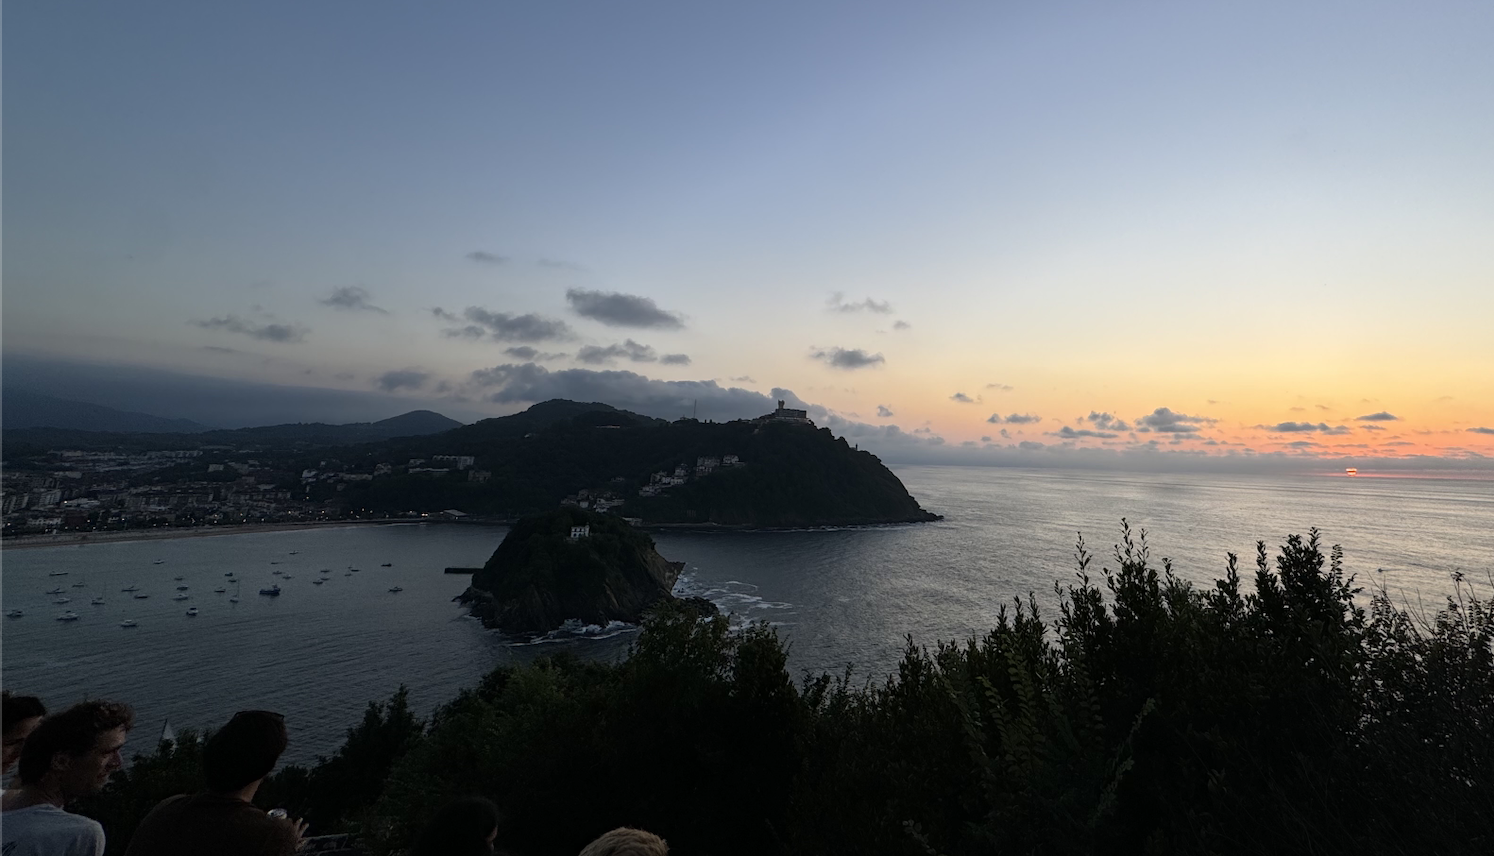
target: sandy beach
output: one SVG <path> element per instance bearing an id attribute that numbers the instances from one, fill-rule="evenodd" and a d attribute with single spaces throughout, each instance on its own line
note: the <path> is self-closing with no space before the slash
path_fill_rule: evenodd
<path id="1" fill-rule="evenodd" d="M 421 522 L 425 523 L 446 521 L 414 521 L 407 519 L 380 519 L 372 520 L 251 524 L 181 528 L 64 533 L 7 538 L 0 542 L 0 550 L 92 544 L 221 536 L 226 535 L 304 530 L 311 529 Z"/>

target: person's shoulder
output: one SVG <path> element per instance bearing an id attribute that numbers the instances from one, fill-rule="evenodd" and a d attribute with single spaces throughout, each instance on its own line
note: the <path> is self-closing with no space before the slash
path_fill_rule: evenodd
<path id="1" fill-rule="evenodd" d="M 5 843 L 28 841 L 33 842 L 47 852 L 74 854 L 101 854 L 104 848 L 105 834 L 102 825 L 96 820 L 49 805 L 27 807 L 6 812 L 3 822 Z"/>

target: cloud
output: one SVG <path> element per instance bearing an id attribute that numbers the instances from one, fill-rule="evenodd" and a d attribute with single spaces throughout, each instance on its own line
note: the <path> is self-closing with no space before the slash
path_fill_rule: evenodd
<path id="1" fill-rule="evenodd" d="M 202 350 L 226 354 L 237 354 L 241 352 L 232 348 L 219 346 L 202 346 Z"/>
<path id="2" fill-rule="evenodd" d="M 477 263 L 489 265 L 500 265 L 509 261 L 508 257 L 484 251 L 473 251 L 464 256 L 469 260 Z"/>
<path id="3" fill-rule="evenodd" d="M 559 260 L 547 258 L 540 258 L 537 263 L 540 267 L 565 270 L 578 271 L 583 271 L 587 269 L 579 264 L 563 260 Z"/>
<path id="4" fill-rule="evenodd" d="M 1099 438 L 1112 439 L 1118 437 L 1118 434 L 1107 432 L 1088 429 L 1075 429 L 1068 426 L 1063 426 L 1056 432 L 1049 432 L 1049 436 L 1057 436 L 1065 439 L 1090 438 Z"/>
<path id="5" fill-rule="evenodd" d="M 1319 423 L 1293 422 L 1289 421 L 1270 425 L 1256 425 L 1257 428 L 1279 433 L 1297 433 L 1316 432 L 1331 435 L 1341 435 L 1351 433 L 1352 429 L 1347 426 L 1330 426 L 1325 423 Z"/>
<path id="6" fill-rule="evenodd" d="M 822 361 L 833 367 L 848 370 L 852 370 L 876 366 L 885 363 L 885 359 L 882 354 L 867 354 L 863 349 L 845 349 L 838 347 L 834 347 L 827 349 L 812 349 L 810 356 L 814 359 Z"/>
<path id="7" fill-rule="evenodd" d="M 1034 441 L 1021 441 L 1018 445 L 1021 450 L 1031 451 L 1040 450 L 1045 448 L 1046 444 Z"/>
<path id="8" fill-rule="evenodd" d="M 692 361 L 688 355 L 682 353 L 664 354 L 660 359 L 660 363 L 668 365 L 690 365 Z"/>
<path id="9" fill-rule="evenodd" d="M 1373 424 L 1368 424 L 1360 427 L 1364 430 L 1377 431 L 1382 431 L 1387 430 L 1384 426 Z"/>
<path id="10" fill-rule="evenodd" d="M 346 286 L 335 289 L 330 296 L 317 302 L 324 305 L 343 310 L 354 311 L 370 311 L 382 314 L 388 314 L 387 310 L 374 305 L 369 302 L 369 293 L 361 287 L 353 286 Z"/>
<path id="11" fill-rule="evenodd" d="M 624 358 L 634 362 L 656 362 L 658 358 L 653 348 L 628 339 L 623 344 L 615 344 L 604 347 L 588 345 L 580 348 L 577 354 L 577 361 L 595 365 L 609 364 L 620 358 Z"/>
<path id="12" fill-rule="evenodd" d="M 224 316 L 212 318 L 205 321 L 192 321 L 192 325 L 211 330 L 224 330 L 249 336 L 258 340 L 282 343 L 301 343 L 309 330 L 297 324 L 284 324 L 273 322 L 260 325 L 234 314 Z"/>
<path id="13" fill-rule="evenodd" d="M 912 325 L 908 322 L 903 320 L 898 320 L 893 323 L 892 328 L 895 331 L 903 331 L 911 329 Z"/>
<path id="14" fill-rule="evenodd" d="M 1186 434 L 1195 433 L 1200 430 L 1198 426 L 1202 424 L 1213 425 L 1217 420 L 1208 417 L 1192 416 L 1174 411 L 1166 407 L 1158 407 L 1150 414 L 1135 419 L 1139 431 L 1155 431 L 1161 433 L 1171 433 Z"/>
<path id="15" fill-rule="evenodd" d="M 483 391 L 488 400 L 501 404 L 536 402 L 559 398 L 585 402 L 600 402 L 647 415 L 673 419 L 690 413 L 698 401 L 699 417 L 720 420 L 758 417 L 775 409 L 777 399 L 785 399 L 790 407 L 808 407 L 789 390 L 774 389 L 772 396 L 738 387 L 722 387 L 714 381 L 670 381 L 654 379 L 626 370 L 571 369 L 552 371 L 533 363 L 501 365 L 472 372 L 471 384 Z"/>
<path id="16" fill-rule="evenodd" d="M 1014 390 L 1014 387 L 1010 385 L 998 383 L 988 383 L 984 388 L 1004 392 L 1009 392 Z"/>
<path id="17" fill-rule="evenodd" d="M 528 361 L 557 359 L 569 356 L 565 353 L 558 353 L 542 352 L 532 346 L 522 345 L 505 348 L 503 352 L 510 356 Z"/>
<path id="18" fill-rule="evenodd" d="M 1465 430 L 1471 433 L 1494 435 L 1494 428 L 1488 427 L 1472 427 Z"/>
<path id="19" fill-rule="evenodd" d="M 877 416 L 880 418 L 892 418 L 895 414 L 888 406 L 878 404 L 877 409 Z"/>
<path id="20" fill-rule="evenodd" d="M 1376 422 L 1391 421 L 1399 421 L 1399 417 L 1385 411 L 1382 411 L 1357 417 L 1356 421 Z"/>
<path id="21" fill-rule="evenodd" d="M 1115 417 L 1108 412 L 1101 412 L 1091 411 L 1084 419 L 1102 430 L 1123 432 L 1132 430 L 1132 426 L 1122 420 Z"/>
<path id="22" fill-rule="evenodd" d="M 1331 407 L 1321 404 L 1315 404 L 1314 407 L 1319 410 L 1324 411 L 1331 411 L 1332 409 Z"/>
<path id="23" fill-rule="evenodd" d="M 846 302 L 842 292 L 834 292 L 827 302 L 827 311 L 839 313 L 850 313 L 869 312 L 879 314 L 889 314 L 893 311 L 890 303 L 883 301 L 879 302 L 869 297 L 857 302 Z M 904 323 L 903 328 L 894 323 L 894 329 L 905 329 L 910 326 L 903 322 L 897 323 Z"/>
<path id="24" fill-rule="evenodd" d="M 566 291 L 566 298 L 575 313 L 609 326 L 614 326 L 663 329 L 681 329 L 685 326 L 683 317 L 678 314 L 660 309 L 652 299 L 634 295 L 575 289 Z"/>
<path id="25" fill-rule="evenodd" d="M 429 373 L 415 369 L 404 369 L 386 372 L 375 379 L 375 386 L 386 392 L 394 392 L 401 389 L 419 389 L 425 386 L 430 377 Z"/>
<path id="26" fill-rule="evenodd" d="M 1013 413 L 1003 418 L 999 413 L 994 413 L 985 421 L 992 424 L 1034 424 L 1042 421 L 1042 417 L 1035 414 L 1025 414 Z"/>
<path id="27" fill-rule="evenodd" d="M 465 326 L 447 329 L 442 333 L 449 338 L 479 339 L 487 336 L 497 341 L 531 342 L 572 338 L 572 331 L 563 321 L 545 318 L 534 313 L 519 315 L 491 311 L 481 307 L 472 306 L 463 311 L 461 319 L 470 322 Z M 435 317 L 448 321 L 458 321 L 458 317 L 436 306 L 431 311 Z"/>
<path id="28" fill-rule="evenodd" d="M 970 404 L 977 403 L 978 399 L 969 396 L 962 392 L 955 392 L 950 398 L 950 400 L 960 403 Z"/>
<path id="29" fill-rule="evenodd" d="M 743 375 L 741 376 L 730 377 L 729 380 L 735 382 L 756 383 L 755 379 L 750 376 Z"/>

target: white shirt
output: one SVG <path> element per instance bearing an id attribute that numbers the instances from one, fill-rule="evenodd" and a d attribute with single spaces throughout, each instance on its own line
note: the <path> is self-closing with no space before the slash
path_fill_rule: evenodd
<path id="1" fill-rule="evenodd" d="M 94 820 L 69 812 L 50 804 L 41 804 L 0 813 L 0 856 L 103 856 L 105 848 L 105 835 L 102 826 Z"/>

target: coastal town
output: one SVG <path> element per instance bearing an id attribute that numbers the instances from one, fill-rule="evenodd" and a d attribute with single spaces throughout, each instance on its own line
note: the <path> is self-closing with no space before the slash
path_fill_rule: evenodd
<path id="1" fill-rule="evenodd" d="M 359 469 L 328 458 L 316 468 L 286 470 L 283 461 L 238 449 L 199 449 L 135 453 L 70 450 L 52 451 L 23 469 L 6 466 L 3 479 L 3 527 L 4 537 L 185 527 L 344 521 L 392 516 L 386 512 L 374 515 L 341 497 L 350 485 L 385 478 L 410 476 L 486 485 L 493 473 L 475 467 L 476 455 L 438 455 L 399 462 L 381 461 Z M 693 463 L 651 473 L 647 484 L 627 492 L 621 475 L 604 485 L 566 496 L 560 504 L 603 512 L 621 508 L 630 494 L 649 498 L 722 469 L 745 466 L 737 455 L 699 456 Z M 433 512 L 451 520 L 472 516 L 458 508 Z M 411 509 L 395 516 L 426 518 L 433 514 L 430 509 Z"/>
<path id="2" fill-rule="evenodd" d="M 359 503 L 360 490 L 382 480 L 438 480 L 444 495 L 474 495 L 497 487 L 492 469 L 479 467 L 480 454 L 435 454 L 424 457 L 378 457 L 366 447 L 306 451 L 275 450 L 261 445 L 202 445 L 193 449 L 149 450 L 54 448 L 19 453 L 8 449 L 0 484 L 3 494 L 0 518 L 5 539 L 29 536 L 269 524 L 288 524 L 386 519 L 502 520 L 504 516 L 482 515 L 469 508 L 414 503 L 417 507 L 373 509 Z M 617 474 L 563 497 L 558 505 L 619 514 L 630 500 L 660 497 L 692 481 L 747 465 L 737 454 L 694 455 L 642 476 Z M 789 408 L 781 400 L 775 410 L 751 422 L 759 425 L 813 425 L 804 410 Z"/>

